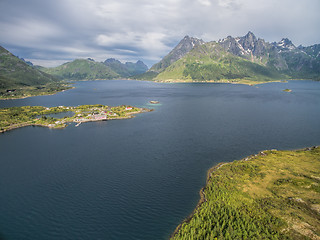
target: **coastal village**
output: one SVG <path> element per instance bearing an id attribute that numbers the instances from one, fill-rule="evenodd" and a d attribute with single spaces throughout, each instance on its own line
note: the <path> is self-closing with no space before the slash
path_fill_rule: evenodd
<path id="1" fill-rule="evenodd" d="M 82 111 L 81 109 L 75 110 L 76 116 L 73 121 L 79 123 L 75 126 L 79 126 L 79 125 L 84 122 L 97 121 L 104 121 L 110 119 L 116 119 L 132 117 L 131 113 L 132 114 L 141 112 L 140 111 L 140 109 L 136 108 L 135 109 L 131 106 L 122 106 L 115 108 L 114 108 L 106 106 L 104 107 L 95 107 L 85 110 L 87 111 Z"/>
<path id="2" fill-rule="evenodd" d="M 132 118 L 134 114 L 152 111 L 151 109 L 132 107 L 134 106 L 124 105 L 113 107 L 97 104 L 99 105 L 83 105 L 75 107 L 71 107 L 61 106 L 49 108 L 38 106 L 30 106 L 10 108 L 5 108 L 0 110 L 0 132 L 4 132 L 10 130 L 26 126 L 40 126 L 52 128 L 65 128 L 68 123 L 75 122 L 77 127 L 82 123 L 86 122 L 101 121 Z M 58 118 L 54 115 L 63 115 L 63 113 L 70 113 Z"/>

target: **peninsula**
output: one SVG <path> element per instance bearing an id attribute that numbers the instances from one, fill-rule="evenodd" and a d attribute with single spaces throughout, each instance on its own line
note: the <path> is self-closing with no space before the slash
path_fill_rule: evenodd
<path id="1" fill-rule="evenodd" d="M 0 132 L 4 132 L 10 130 L 26 126 L 40 126 L 52 128 L 66 128 L 67 123 L 74 122 L 78 124 L 78 125 L 85 122 L 101 121 L 132 118 L 134 114 L 153 111 L 151 109 L 132 107 L 134 106 L 125 105 L 114 107 L 103 105 L 80 105 L 82 106 L 73 107 L 61 106 L 48 108 L 40 106 L 29 106 L 5 108 L 0 108 Z M 62 118 L 56 118 L 55 114 L 67 113 L 65 112 L 73 112 L 72 116 L 67 115 Z"/>
<path id="2" fill-rule="evenodd" d="M 291 151 L 279 151 L 275 150 L 263 151 L 258 154 L 230 163 L 222 163 L 208 171 L 207 182 L 206 186 L 200 191 L 201 199 L 193 213 L 183 223 L 178 226 L 170 239 L 320 239 L 320 147 L 312 147 L 301 150 Z"/>

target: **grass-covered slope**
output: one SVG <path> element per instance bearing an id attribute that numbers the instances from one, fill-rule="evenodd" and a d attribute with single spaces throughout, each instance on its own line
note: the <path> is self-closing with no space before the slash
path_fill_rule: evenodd
<path id="1" fill-rule="evenodd" d="M 21 87 L 28 86 L 43 85 L 52 82 L 56 82 L 59 80 L 49 75 L 43 72 L 33 68 L 26 63 L 22 60 L 12 54 L 4 48 L 0 46 L 0 89 L 8 89 Z"/>
<path id="2" fill-rule="evenodd" d="M 320 148 L 314 147 L 308 149 L 293 151 L 278 151 L 274 150 L 261 152 L 257 155 L 242 160 L 220 165 L 208 171 L 207 185 L 201 190 L 201 200 L 193 214 L 176 229 L 172 239 L 253 239 L 320 239 Z"/>
<path id="3" fill-rule="evenodd" d="M 158 73 L 163 71 L 164 70 L 173 63 L 181 58 L 186 54 L 193 48 L 202 44 L 204 44 L 203 40 L 187 36 L 185 36 L 172 51 L 167 54 L 161 61 L 155 64 L 151 67 L 149 71 Z"/>
<path id="4" fill-rule="evenodd" d="M 41 71 L 29 65 L 25 62 L 12 54 L 4 48 L 0 46 L 0 99 L 15 98 L 27 97 L 32 96 L 39 95 L 52 94 L 57 92 L 69 88 L 65 84 L 61 83 L 60 80 L 55 77 Z"/>
<path id="5" fill-rule="evenodd" d="M 76 59 L 75 61 L 69 62 L 57 67 L 53 68 L 47 68 L 45 71 L 48 73 L 56 76 L 63 79 L 78 80 L 82 80 L 105 79 L 113 79 L 119 77 L 119 75 L 107 66 L 102 63 L 97 62 L 87 59 Z"/>
<path id="6" fill-rule="evenodd" d="M 205 44 L 198 46 L 193 49 L 182 58 L 168 67 L 162 72 L 157 75 L 154 79 L 158 81 L 174 81 L 178 80 L 187 81 L 210 81 L 239 82 L 248 82 L 256 83 L 283 79 L 284 75 L 279 73 L 276 69 L 254 63 L 246 59 L 239 57 L 227 52 L 215 42 L 210 42 Z"/>

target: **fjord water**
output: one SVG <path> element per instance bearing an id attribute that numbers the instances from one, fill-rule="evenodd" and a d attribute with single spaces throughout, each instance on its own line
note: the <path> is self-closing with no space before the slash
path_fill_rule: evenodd
<path id="1" fill-rule="evenodd" d="M 77 239 L 167 239 L 177 226 L 194 208 L 199 198 L 198 192 L 205 183 L 206 173 L 209 168 L 222 161 L 233 161 L 265 149 L 296 149 L 320 144 L 320 83 L 309 81 L 291 81 L 287 83 L 271 83 L 254 86 L 223 84 L 167 84 L 133 81 L 94 81 L 76 83 L 74 89 L 51 96 L 45 96 L 16 100 L 0 101 L 0 107 L 31 105 L 52 106 L 75 106 L 85 104 L 103 104 L 113 106 L 124 104 L 153 108 L 153 112 L 138 115 L 133 119 L 113 121 L 86 123 L 76 127 L 72 125 L 62 130 L 54 130 L 38 127 L 27 127 L 10 131 L 0 135 L 0 239 L 12 240 Z M 161 103 L 157 105 L 148 104 L 149 100 L 157 100 Z M 286 88 L 293 89 L 290 93 L 281 91 Z"/>

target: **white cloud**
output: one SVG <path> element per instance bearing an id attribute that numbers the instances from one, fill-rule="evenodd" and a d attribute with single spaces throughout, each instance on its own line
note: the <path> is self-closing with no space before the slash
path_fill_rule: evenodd
<path id="1" fill-rule="evenodd" d="M 205 6 L 211 6 L 211 1 L 209 0 L 198 0 L 199 3 Z"/>
<path id="2" fill-rule="evenodd" d="M 40 43 L 44 40 L 50 38 L 55 38 L 63 33 L 59 26 L 49 23 L 51 22 L 37 21 L 32 19 L 28 21 L 20 20 L 14 23 L 15 24 L 4 22 L 0 22 L 0 28 L 2 31 L 1 42 L 8 43 L 12 43 L 13 40 L 17 44 L 23 45 L 26 44 L 30 44 L 32 45 Z"/>
<path id="3" fill-rule="evenodd" d="M 284 37 L 288 37 L 296 44 L 310 45 L 320 42 L 320 34 L 318 30 L 320 1 L 316 0 L 301 1 L 297 0 L 196 0 L 161 0 L 157 1 L 141 0 L 89 0 L 58 0 L 52 1 L 26 0 L 0 0 L 0 44 L 9 49 L 13 49 L 15 54 L 25 58 L 42 60 L 79 58 L 86 56 L 102 60 L 108 57 L 116 57 L 123 60 L 144 60 L 150 65 L 165 55 L 186 35 L 202 38 L 207 41 L 223 38 L 228 35 L 239 36 L 246 34 L 249 30 L 268 41 L 277 41 Z"/>
<path id="4" fill-rule="evenodd" d="M 225 8 L 232 8 L 236 7 L 240 5 L 240 0 L 218 0 L 218 5 Z M 242 2 L 244 2 L 243 0 Z"/>

